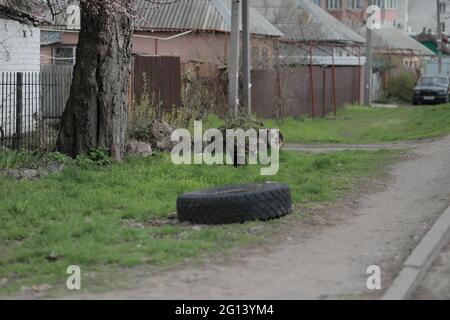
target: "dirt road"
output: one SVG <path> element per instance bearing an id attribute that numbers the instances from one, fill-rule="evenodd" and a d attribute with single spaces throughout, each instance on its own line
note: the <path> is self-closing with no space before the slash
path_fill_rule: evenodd
<path id="1" fill-rule="evenodd" d="M 356 201 L 347 201 L 326 209 L 326 225 L 306 226 L 304 231 L 301 226 L 278 245 L 251 253 L 238 254 L 226 264 L 207 262 L 202 265 L 183 267 L 163 273 L 149 274 L 142 273 L 131 290 L 107 293 L 99 295 L 85 294 L 76 298 L 123 299 L 289 299 L 379 298 L 391 283 L 409 254 L 444 209 L 448 207 L 450 196 L 450 137 L 419 145 L 408 159 L 393 166 L 389 172 L 392 178 L 381 191 L 374 191 Z M 366 269 L 372 265 L 380 265 L 382 272 L 383 291 L 369 292 L 366 287 Z"/>

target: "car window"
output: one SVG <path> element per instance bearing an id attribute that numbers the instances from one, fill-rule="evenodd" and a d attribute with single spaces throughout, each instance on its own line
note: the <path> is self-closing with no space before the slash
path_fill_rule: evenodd
<path id="1" fill-rule="evenodd" d="M 444 77 L 422 77 L 421 79 L 420 77 L 419 84 L 421 86 L 447 86 L 449 85 L 449 81 L 448 78 Z"/>

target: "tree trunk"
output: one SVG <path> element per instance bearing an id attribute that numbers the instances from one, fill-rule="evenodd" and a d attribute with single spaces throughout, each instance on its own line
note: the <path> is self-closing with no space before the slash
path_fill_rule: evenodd
<path id="1" fill-rule="evenodd" d="M 109 12 L 104 6 L 99 4 L 95 10 L 85 2 L 81 2 L 81 27 L 76 56 L 77 58 L 70 95 L 63 117 L 62 126 L 58 141 L 58 149 L 65 154 L 74 157 L 80 154 L 84 154 L 96 148 L 106 148 L 114 159 L 120 161 L 124 159 L 127 127 L 128 120 L 127 116 L 128 90 L 131 52 L 132 24 L 130 16 Z"/>

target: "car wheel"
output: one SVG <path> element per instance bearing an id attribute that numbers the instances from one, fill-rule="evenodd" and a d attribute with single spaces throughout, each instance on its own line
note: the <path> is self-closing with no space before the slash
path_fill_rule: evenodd
<path id="1" fill-rule="evenodd" d="M 196 224 L 218 225 L 222 224 L 243 223 L 249 221 L 264 221 L 279 218 L 292 213 L 292 202 L 291 193 L 289 187 L 283 184 L 271 183 L 261 184 L 232 186 L 189 193 L 180 196 L 177 201 L 177 208 L 178 218 L 180 222 L 188 222 Z"/>

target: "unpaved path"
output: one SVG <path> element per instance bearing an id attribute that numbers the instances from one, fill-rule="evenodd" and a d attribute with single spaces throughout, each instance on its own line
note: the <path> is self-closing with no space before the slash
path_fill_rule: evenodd
<path id="1" fill-rule="evenodd" d="M 247 255 L 238 255 L 225 264 L 211 262 L 198 266 L 187 266 L 163 273 L 148 274 L 142 273 L 134 288 L 127 291 L 111 292 L 104 294 L 84 294 L 76 298 L 117 299 L 317 299 L 340 298 L 380 298 L 384 292 L 369 292 L 366 288 L 366 268 L 371 265 L 379 265 L 382 269 L 383 289 L 387 288 L 401 268 L 403 262 L 437 218 L 449 206 L 450 192 L 450 136 L 437 141 L 420 144 L 410 158 L 395 165 L 390 170 L 391 180 L 382 191 L 376 191 L 358 200 L 356 204 L 343 204 L 330 208 L 329 221 L 337 221 L 331 226 L 319 226 L 306 236 L 288 239 L 276 246 Z"/>
<path id="2" fill-rule="evenodd" d="M 407 141 L 391 142 L 372 144 L 307 144 L 288 144 L 285 146 L 285 150 L 300 152 L 315 153 L 333 152 L 349 150 L 382 150 L 380 149 L 389 150 L 397 150 L 415 148 L 426 145 L 436 141 L 436 139 L 424 139 L 426 140 L 414 141 Z"/>

